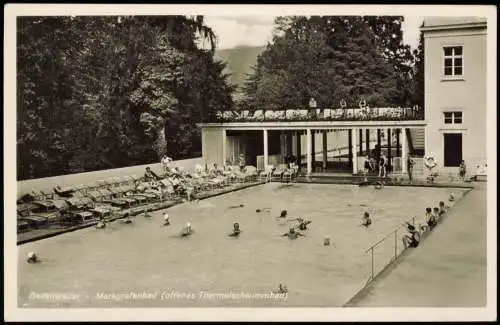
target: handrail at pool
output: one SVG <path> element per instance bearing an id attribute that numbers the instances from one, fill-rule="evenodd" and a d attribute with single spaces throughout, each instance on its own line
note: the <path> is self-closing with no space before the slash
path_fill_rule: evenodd
<path id="1" fill-rule="evenodd" d="M 374 244 L 371 245 L 365 252 L 365 254 L 370 251 L 371 251 L 371 274 L 367 282 L 365 283 L 367 284 L 374 279 L 375 275 L 374 266 L 374 250 L 379 244 L 383 242 L 394 234 L 394 255 L 392 259 L 390 260 L 392 261 L 396 260 L 398 256 L 397 246 L 398 240 L 398 230 L 404 226 L 402 224 Z M 405 221 L 405 224 L 408 224 L 411 219 L 411 221 L 413 226 L 415 226 L 415 217 L 413 217 Z"/>

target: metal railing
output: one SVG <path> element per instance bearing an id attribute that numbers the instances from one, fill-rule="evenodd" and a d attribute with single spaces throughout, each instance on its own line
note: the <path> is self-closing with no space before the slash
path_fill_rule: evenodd
<path id="1" fill-rule="evenodd" d="M 364 253 L 370 253 L 371 257 L 371 273 L 369 278 L 366 283 L 367 284 L 369 283 L 379 274 L 391 263 L 395 261 L 398 257 L 405 249 L 401 243 L 398 247 L 398 241 L 401 240 L 401 237 L 398 238 L 398 233 L 401 228 L 406 227 L 406 224 L 411 223 L 415 228 L 415 216 L 405 221 L 405 225 L 401 225 L 384 237 L 369 247 Z M 375 251 L 377 247 L 380 247 L 380 245 L 387 242 L 387 240 L 391 239 L 394 238 L 393 251 L 394 254 L 390 253 L 390 257 L 388 261 L 383 263 L 379 269 L 375 270 Z"/>
<path id="2" fill-rule="evenodd" d="M 381 120 L 386 121 L 409 120 L 424 120 L 423 110 L 417 106 L 413 107 L 403 107 L 361 108 L 357 107 L 353 108 L 338 108 L 334 109 L 326 108 L 320 109 L 316 108 L 296 109 L 263 109 L 251 111 L 250 110 L 234 111 L 218 111 L 213 118 L 215 122 L 240 122 L 263 121 L 273 122 L 274 121 L 340 121 L 344 120 L 348 121 L 359 120 Z"/>

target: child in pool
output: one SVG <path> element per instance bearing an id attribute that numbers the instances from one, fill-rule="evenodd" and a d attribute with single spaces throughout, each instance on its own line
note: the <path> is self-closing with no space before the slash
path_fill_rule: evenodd
<path id="1" fill-rule="evenodd" d="M 33 252 L 29 252 L 28 254 L 27 263 L 34 264 L 34 263 L 38 263 L 41 261 L 37 258 L 39 257 Z"/>
<path id="2" fill-rule="evenodd" d="M 294 227 L 293 227 L 288 230 L 290 231 L 286 233 L 281 236 L 286 236 L 290 239 L 296 239 L 300 236 L 304 236 L 304 235 L 296 231 Z"/>
<path id="3" fill-rule="evenodd" d="M 163 226 L 169 226 L 170 224 L 169 220 L 169 216 L 166 212 L 163 216 L 164 221 Z"/>
<path id="4" fill-rule="evenodd" d="M 360 225 L 367 227 L 371 225 L 372 221 L 368 212 L 365 212 L 362 219 L 362 224 Z"/>
<path id="5" fill-rule="evenodd" d="M 300 230 L 307 230 L 307 226 L 313 221 L 305 220 L 304 219 L 300 217 L 296 219 L 299 223 L 300 224 L 296 227 Z"/>
<path id="6" fill-rule="evenodd" d="M 239 225 L 239 223 L 238 222 L 234 222 L 233 227 L 233 231 L 227 236 L 234 237 L 238 237 L 240 235 L 241 231 Z"/>
<path id="7" fill-rule="evenodd" d="M 188 222 L 185 227 L 181 229 L 181 237 L 185 237 L 190 236 L 194 232 L 191 226 L 191 224 L 192 223 Z"/>
<path id="8" fill-rule="evenodd" d="M 276 218 L 286 218 L 287 216 L 287 210 L 282 210 L 279 217 Z"/>

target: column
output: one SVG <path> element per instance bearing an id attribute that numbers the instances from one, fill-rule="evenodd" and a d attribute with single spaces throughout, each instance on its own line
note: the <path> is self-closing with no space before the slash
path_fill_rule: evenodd
<path id="1" fill-rule="evenodd" d="M 312 142 L 311 146 L 312 154 L 311 158 L 312 160 L 312 167 L 314 171 L 315 167 L 316 159 L 315 161 L 316 155 L 316 144 L 315 146 L 316 131 L 311 130 L 311 136 Z"/>
<path id="2" fill-rule="evenodd" d="M 402 128 L 401 131 L 402 140 L 401 149 L 402 170 L 403 175 L 404 174 L 407 172 L 406 167 L 407 169 L 406 160 L 407 151 L 406 147 L 407 143 L 406 136 L 406 128 Z"/>
<path id="3" fill-rule="evenodd" d="M 403 129 L 397 129 L 396 132 L 396 156 L 399 157 L 400 157 L 400 137 L 402 130 Z"/>
<path id="4" fill-rule="evenodd" d="M 221 165 L 225 165 L 227 158 L 227 140 L 226 129 L 222 129 L 222 161 Z"/>
<path id="5" fill-rule="evenodd" d="M 388 161 L 387 168 L 388 166 L 387 171 L 391 170 L 392 165 L 391 161 L 392 153 L 392 149 L 391 142 L 392 144 L 391 130 L 389 127 L 387 130 L 387 144 L 388 150 L 387 159 Z"/>
<path id="6" fill-rule="evenodd" d="M 293 154 L 293 149 L 292 151 L 293 146 L 292 133 L 291 131 L 287 131 L 286 134 L 286 155 L 288 156 L 292 156 Z"/>
<path id="7" fill-rule="evenodd" d="M 286 142 L 285 135 L 283 131 L 280 131 L 280 158 L 281 164 L 283 164 L 285 163 L 286 151 Z"/>
<path id="8" fill-rule="evenodd" d="M 303 131 L 296 131 L 296 148 L 297 164 L 299 167 L 299 169 L 301 169 L 302 161 L 301 142 L 301 132 Z"/>
<path id="9" fill-rule="evenodd" d="M 359 132 L 359 153 L 361 157 L 363 154 L 363 131 L 360 127 Z"/>
<path id="10" fill-rule="evenodd" d="M 349 167 L 352 167 L 353 147 L 353 143 L 352 139 L 353 135 L 353 131 L 354 130 L 350 129 L 348 131 L 348 155 Z"/>
<path id="11" fill-rule="evenodd" d="M 264 151 L 263 153 L 264 157 L 264 169 L 267 169 L 268 163 L 268 131 L 269 130 L 265 129 L 263 131 L 263 139 Z"/>
<path id="12" fill-rule="evenodd" d="M 307 165 L 307 174 L 310 175 L 312 171 L 312 134 L 311 129 L 307 129 L 306 153 Z"/>
<path id="13" fill-rule="evenodd" d="M 378 147 L 381 147 L 381 130 L 379 129 L 377 129 L 377 143 Z M 378 160 L 378 157 L 377 158 Z"/>
<path id="14" fill-rule="evenodd" d="M 366 129 L 365 134 L 366 132 L 366 155 L 369 155 L 370 153 L 370 129 Z"/>
<path id="15" fill-rule="evenodd" d="M 354 129 L 352 131 L 352 165 L 353 175 L 356 175 L 358 171 L 357 168 L 357 145 L 356 143 L 357 131 L 358 130 Z"/>
<path id="16" fill-rule="evenodd" d="M 327 137 L 328 131 L 324 130 L 322 132 L 322 137 L 323 155 L 323 171 L 326 171 L 327 167 L 328 148 L 327 143 Z"/>

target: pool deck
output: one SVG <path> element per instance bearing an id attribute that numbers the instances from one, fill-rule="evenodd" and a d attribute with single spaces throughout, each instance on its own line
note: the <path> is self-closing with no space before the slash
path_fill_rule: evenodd
<path id="1" fill-rule="evenodd" d="M 486 227 L 487 216 L 486 193 L 486 183 L 474 183 L 475 189 L 471 191 L 465 196 L 450 210 L 442 224 L 435 228 L 421 244 L 417 249 L 410 249 L 390 267 L 346 304 L 345 307 L 486 307 L 487 303 L 486 258 L 487 250 Z"/>
<path id="2" fill-rule="evenodd" d="M 94 226 L 97 224 L 97 220 L 93 220 L 88 222 L 69 227 L 56 226 L 52 227 L 32 230 L 28 232 L 18 233 L 17 236 L 17 245 L 20 245 L 52 237 L 66 233 Z M 118 213 L 117 216 L 107 219 L 108 222 L 121 218 L 123 218 L 125 213 L 129 214 L 131 216 L 135 216 L 148 210 L 153 211 L 165 209 L 183 202 L 181 199 L 176 201 L 164 201 L 125 210 Z M 254 186 L 263 184 L 263 181 L 257 181 L 255 182 L 238 184 L 220 189 L 216 189 L 206 192 L 197 194 L 196 199 L 200 200 L 248 188 Z"/>

